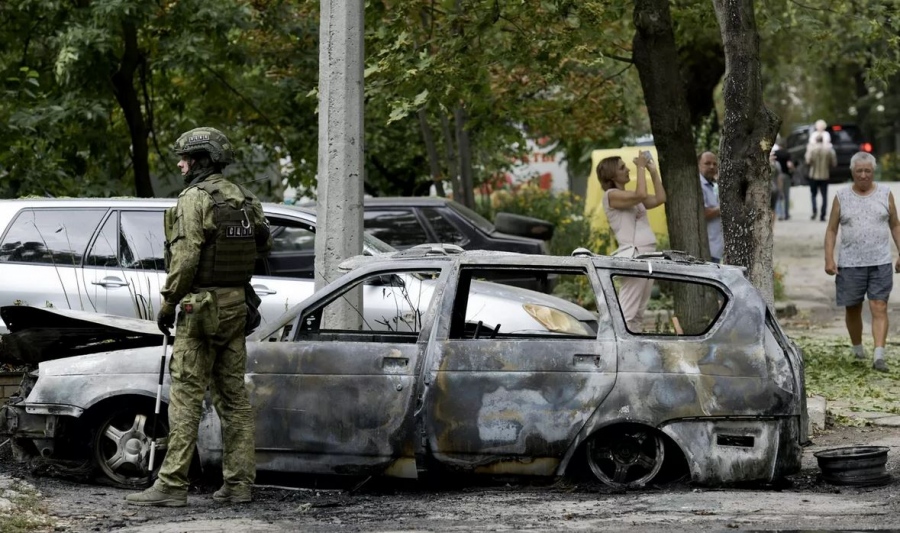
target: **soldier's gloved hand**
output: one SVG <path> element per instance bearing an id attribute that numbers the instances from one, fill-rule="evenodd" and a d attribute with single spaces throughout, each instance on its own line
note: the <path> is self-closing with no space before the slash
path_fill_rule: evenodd
<path id="1" fill-rule="evenodd" d="M 160 310 L 157 317 L 157 324 L 161 332 L 168 336 L 170 334 L 170 329 L 174 327 L 175 317 L 175 310 L 164 305 Z"/>

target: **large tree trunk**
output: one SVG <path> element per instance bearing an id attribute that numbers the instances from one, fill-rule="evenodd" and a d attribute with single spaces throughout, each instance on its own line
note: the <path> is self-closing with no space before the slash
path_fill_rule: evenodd
<path id="1" fill-rule="evenodd" d="M 447 174 L 451 184 L 451 188 L 454 200 L 460 202 L 463 195 L 462 188 L 460 182 L 456 154 L 454 147 L 453 140 L 454 136 L 449 123 L 449 120 L 446 114 L 441 113 L 441 123 L 447 162 Z"/>
<path id="2" fill-rule="evenodd" d="M 763 104 L 758 32 L 755 21 L 753 0 L 713 0 L 725 50 L 726 72 L 723 94 L 725 103 L 725 113 L 720 150 L 719 176 L 726 259 L 728 263 L 748 268 L 750 282 L 758 288 L 769 305 L 774 303 L 772 240 L 772 213 L 770 204 L 771 171 L 768 157 L 781 120 Z"/>
<path id="3" fill-rule="evenodd" d="M 697 258 L 709 258 L 709 246 L 689 109 L 682 80 L 668 0 L 635 0 L 633 17 L 636 30 L 633 41 L 633 59 L 639 74 L 659 159 L 659 166 L 668 198 L 666 208 L 670 248 L 683 251 Z M 705 320 L 703 310 L 703 291 L 693 291 L 688 284 L 678 284 L 675 295 L 675 311 L 680 321 L 687 326 Z"/>
<path id="4" fill-rule="evenodd" d="M 431 176 L 433 183 L 435 187 L 437 196 L 442 197 L 446 196 L 443 185 L 443 181 L 440 168 L 440 163 L 432 129 L 428 123 L 426 111 L 421 107 L 417 113 L 424 143 L 427 151 Z"/>
<path id="5" fill-rule="evenodd" d="M 136 26 L 130 22 L 123 22 L 123 28 L 124 50 L 118 70 L 113 74 L 112 79 L 113 90 L 128 125 L 131 139 L 133 168 L 135 184 L 135 192 L 138 197 L 153 197 L 154 193 L 150 179 L 148 154 L 149 150 L 147 141 L 148 133 L 140 105 L 138 93 L 134 85 L 134 75 L 142 58 L 138 47 Z"/>
<path id="6" fill-rule="evenodd" d="M 470 138 L 467 129 L 467 115 L 465 109 L 460 105 L 456 107 L 454 114 L 459 162 L 459 170 L 460 176 L 462 197 L 455 200 L 474 210 L 475 205 L 474 194 L 474 185 Z"/>

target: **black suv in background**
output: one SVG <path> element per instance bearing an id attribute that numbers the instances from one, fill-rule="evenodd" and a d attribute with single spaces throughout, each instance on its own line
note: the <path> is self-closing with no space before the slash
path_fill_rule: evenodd
<path id="1" fill-rule="evenodd" d="M 851 157 L 859 151 L 872 152 L 873 148 L 872 144 L 862 133 L 858 126 L 851 124 L 831 124 L 826 129 L 831 135 L 831 141 L 837 155 L 837 166 L 832 169 L 830 175 L 830 183 L 837 183 L 847 181 L 852 178 L 849 165 Z M 786 148 L 790 154 L 794 167 L 793 184 L 807 184 L 807 166 L 805 160 L 806 149 L 810 135 L 815 129 L 814 123 L 794 128 L 787 139 Z"/>

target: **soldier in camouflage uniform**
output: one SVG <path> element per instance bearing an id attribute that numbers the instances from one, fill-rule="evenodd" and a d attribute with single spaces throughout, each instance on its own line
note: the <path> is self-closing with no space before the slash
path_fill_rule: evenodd
<path id="1" fill-rule="evenodd" d="M 260 202 L 247 190 L 228 181 L 221 174 L 222 168 L 233 160 L 232 146 L 221 132 L 212 128 L 197 128 L 182 135 L 175 144 L 175 152 L 182 157 L 179 165 L 187 186 L 179 196 L 177 205 L 165 214 L 167 280 L 161 292 L 163 300 L 157 321 L 164 334 L 174 325 L 176 306 L 180 305 L 172 359 L 170 364 L 171 384 L 168 410 L 170 429 L 165 457 L 154 486 L 140 493 L 128 495 L 125 500 L 130 504 L 173 507 L 186 505 L 189 468 L 196 444 L 203 399 L 208 385 L 222 425 L 224 451 L 223 464 L 223 487 L 212 496 L 216 501 L 242 503 L 251 501 L 250 487 L 255 478 L 254 420 L 245 385 L 246 353 L 247 294 L 256 259 L 270 250 L 272 241 Z"/>

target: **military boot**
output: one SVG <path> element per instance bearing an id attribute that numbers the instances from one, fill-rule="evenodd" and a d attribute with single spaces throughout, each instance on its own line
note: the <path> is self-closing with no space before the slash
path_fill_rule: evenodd
<path id="1" fill-rule="evenodd" d="M 242 485 L 232 485 L 225 483 L 222 487 L 213 494 L 213 499 L 218 502 L 235 504 L 233 503 L 248 503 L 252 501 L 251 490 L 250 486 L 241 484 Z"/>
<path id="2" fill-rule="evenodd" d="M 125 499 L 128 504 L 144 506 L 169 507 L 182 507 L 187 505 L 187 499 L 186 492 L 181 492 L 171 493 L 163 490 L 154 485 L 150 488 L 142 492 L 134 494 L 127 495 Z"/>

